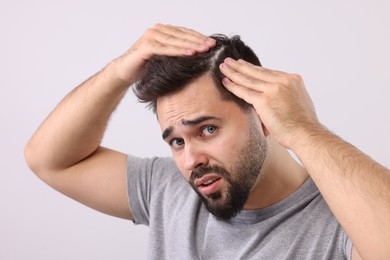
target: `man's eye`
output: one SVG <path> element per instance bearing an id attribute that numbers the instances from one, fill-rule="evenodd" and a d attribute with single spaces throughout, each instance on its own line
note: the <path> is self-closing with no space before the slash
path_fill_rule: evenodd
<path id="1" fill-rule="evenodd" d="M 216 132 L 217 128 L 218 127 L 213 126 L 209 125 L 211 126 L 207 126 L 203 129 L 203 133 L 206 137 L 207 136 L 213 135 Z"/>
<path id="2" fill-rule="evenodd" d="M 174 148 L 178 148 L 183 145 L 184 145 L 184 139 L 180 138 L 177 138 L 173 139 L 170 143 L 170 145 Z"/>

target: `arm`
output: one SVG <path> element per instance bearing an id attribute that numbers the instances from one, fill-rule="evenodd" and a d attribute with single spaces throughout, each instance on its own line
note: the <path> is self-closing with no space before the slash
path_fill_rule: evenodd
<path id="1" fill-rule="evenodd" d="M 126 186 L 126 155 L 100 146 L 101 141 L 108 121 L 112 113 L 130 86 L 134 82 L 148 60 L 155 55 L 192 55 L 198 52 L 206 51 L 211 47 L 215 45 L 215 41 L 209 39 L 200 33 L 184 28 L 158 24 L 146 31 L 144 35 L 123 55 L 115 60 L 101 71 L 83 83 L 66 96 L 42 124 L 25 147 L 25 157 L 30 168 L 44 181 L 55 189 L 84 204 L 102 212 L 119 217 L 133 219 L 132 215 L 128 206 Z"/>
<path id="2" fill-rule="evenodd" d="M 330 208 L 353 242 L 354 246 L 353 252 L 354 258 L 358 259 L 359 255 L 364 259 L 390 259 L 390 249 L 389 245 L 390 237 L 390 171 L 373 160 L 351 145 L 329 131 L 319 123 L 315 113 L 314 107 L 305 89 L 302 79 L 298 76 L 254 66 L 246 62 L 228 59 L 219 67 L 226 77 L 223 81 L 225 87 L 254 106 L 269 134 L 285 147 L 291 149 L 299 158 L 316 184 Z"/>

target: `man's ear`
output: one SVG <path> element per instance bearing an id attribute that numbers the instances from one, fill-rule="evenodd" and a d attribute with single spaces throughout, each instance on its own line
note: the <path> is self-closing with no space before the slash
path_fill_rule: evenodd
<path id="1" fill-rule="evenodd" d="M 266 136 L 267 138 L 270 133 L 269 131 L 263 123 L 261 122 L 262 127 L 265 138 Z"/>

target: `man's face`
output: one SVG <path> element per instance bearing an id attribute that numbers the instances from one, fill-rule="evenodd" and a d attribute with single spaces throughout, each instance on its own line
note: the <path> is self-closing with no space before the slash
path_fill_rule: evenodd
<path id="1" fill-rule="evenodd" d="M 194 81 L 181 91 L 167 96 L 162 97 L 157 100 L 157 112 L 164 140 L 170 145 L 175 161 L 180 171 L 203 201 L 210 212 L 220 219 L 229 219 L 234 216 L 243 208 L 251 189 L 258 177 L 267 152 L 267 145 L 257 117 L 253 111 L 244 111 L 234 102 L 222 100 L 211 77 L 205 76 Z"/>

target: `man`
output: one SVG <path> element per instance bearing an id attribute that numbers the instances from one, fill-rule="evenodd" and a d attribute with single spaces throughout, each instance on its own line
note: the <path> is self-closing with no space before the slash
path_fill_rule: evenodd
<path id="1" fill-rule="evenodd" d="M 345 259 L 390 259 L 390 172 L 347 143 L 331 133 L 319 123 L 310 99 L 299 76 L 263 68 L 254 53 L 237 38 L 230 39 L 220 36 L 211 38 L 186 28 L 157 24 L 151 28 L 123 55 L 71 92 L 46 119 L 26 146 L 25 153 L 29 166 L 43 180 L 55 189 L 99 211 L 150 226 L 150 259 Z M 100 143 L 109 117 L 127 90 L 137 81 L 136 94 L 142 101 L 149 102 L 156 112 L 164 140 L 170 145 L 175 163 L 165 158 L 141 159 L 101 147 Z M 292 150 L 301 160 L 303 167 L 291 158 L 286 149 Z"/>

